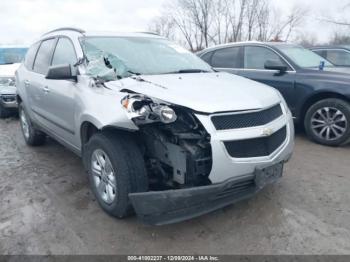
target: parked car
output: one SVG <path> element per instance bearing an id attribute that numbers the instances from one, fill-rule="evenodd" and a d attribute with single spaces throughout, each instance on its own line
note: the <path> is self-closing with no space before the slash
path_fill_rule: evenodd
<path id="1" fill-rule="evenodd" d="M 335 46 L 316 46 L 309 49 L 311 50 L 329 61 L 334 65 L 338 67 L 350 67 L 350 46 L 343 45 Z"/>
<path id="2" fill-rule="evenodd" d="M 318 143 L 330 146 L 338 146 L 348 143 L 350 138 L 350 76 L 343 69 L 335 68 L 331 63 L 315 53 L 300 46 L 286 43 L 270 43 L 249 42 L 245 43 L 237 43 L 219 46 L 207 49 L 197 54 L 206 62 L 219 71 L 225 71 L 251 79 L 271 86 L 279 90 L 286 100 L 297 123 L 304 127 L 309 138 Z"/>
<path id="3" fill-rule="evenodd" d="M 16 92 L 15 83 L 15 72 L 19 66 L 25 55 L 27 48 L 14 46 L 0 46 L 0 118 L 5 118 L 16 112 L 17 112 Z"/>
<path id="4" fill-rule="evenodd" d="M 198 57 L 164 38 L 155 35 L 142 33 L 120 34 L 92 33 L 77 29 L 62 28 L 48 33 L 31 46 L 23 64 L 17 71 L 18 94 L 20 121 L 26 144 L 33 146 L 43 145 L 46 135 L 51 136 L 80 156 L 88 173 L 92 189 L 101 207 L 110 215 L 120 218 L 127 216 L 133 208 L 142 220 L 151 224 L 165 224 L 177 222 L 207 213 L 253 195 L 269 184 L 275 182 L 281 177 L 284 163 L 291 157 L 294 143 L 294 132 L 291 114 L 282 96 L 274 89 L 247 79 L 225 73 L 216 73 Z"/>

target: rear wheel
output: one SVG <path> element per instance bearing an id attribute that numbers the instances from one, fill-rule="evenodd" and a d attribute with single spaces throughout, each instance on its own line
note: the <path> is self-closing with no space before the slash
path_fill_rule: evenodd
<path id="1" fill-rule="evenodd" d="M 109 214 L 115 217 L 122 218 L 132 214 L 132 207 L 129 198 L 129 193 L 145 192 L 149 189 L 144 160 L 142 155 L 139 149 L 132 139 L 127 135 L 121 134 L 108 133 L 98 133 L 93 136 L 87 144 L 83 153 L 84 161 L 88 171 L 90 184 L 93 191 L 101 207 Z"/>
<path id="2" fill-rule="evenodd" d="M 34 146 L 39 146 L 44 144 L 46 140 L 46 135 L 42 132 L 36 129 L 32 124 L 30 119 L 25 111 L 25 110 L 22 104 L 19 104 L 19 117 L 22 133 L 24 138 L 27 145 Z"/>
<path id="3" fill-rule="evenodd" d="M 345 144 L 349 142 L 350 136 L 350 105 L 348 102 L 338 99 L 331 98 L 319 101 L 309 108 L 309 110 L 307 111 L 304 124 L 307 135 L 314 141 L 321 144 L 331 146 L 339 146 Z"/>

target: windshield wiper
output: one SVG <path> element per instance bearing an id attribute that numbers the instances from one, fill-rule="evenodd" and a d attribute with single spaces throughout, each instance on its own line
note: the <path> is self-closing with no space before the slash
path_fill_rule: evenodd
<path id="1" fill-rule="evenodd" d="M 142 73 L 134 72 L 131 70 L 126 71 L 132 75 L 140 76 L 141 74 Z"/>
<path id="2" fill-rule="evenodd" d="M 194 73 L 207 73 L 211 72 L 211 71 L 200 69 L 181 69 L 183 70 L 179 70 L 174 72 L 164 73 L 167 74 L 179 74 Z"/>

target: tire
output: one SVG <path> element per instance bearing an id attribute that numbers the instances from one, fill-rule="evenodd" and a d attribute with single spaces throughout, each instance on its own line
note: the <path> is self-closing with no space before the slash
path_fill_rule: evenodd
<path id="1" fill-rule="evenodd" d="M 5 108 L 0 104 L 0 118 L 2 119 L 6 118 L 10 116 L 10 112 L 9 110 Z"/>
<path id="2" fill-rule="evenodd" d="M 129 193 L 148 192 L 148 182 L 144 160 L 142 155 L 138 147 L 128 134 L 114 134 L 110 132 L 96 133 L 90 140 L 84 149 L 83 154 L 84 162 L 88 172 L 90 184 L 93 192 L 103 210 L 113 217 L 124 218 L 134 213 L 129 198 Z M 104 168 L 101 168 L 104 162 L 105 164 Z"/>
<path id="3" fill-rule="evenodd" d="M 350 104 L 344 100 L 333 98 L 322 100 L 316 103 L 309 108 L 306 114 L 304 124 L 306 132 L 309 138 L 317 143 L 328 146 L 340 146 L 346 144 L 350 141 Z"/>
<path id="4" fill-rule="evenodd" d="M 46 134 L 40 131 L 35 128 L 34 127 L 31 121 L 22 104 L 21 102 L 19 105 L 19 117 L 22 133 L 25 141 L 27 145 L 32 146 L 40 146 L 46 143 Z"/>

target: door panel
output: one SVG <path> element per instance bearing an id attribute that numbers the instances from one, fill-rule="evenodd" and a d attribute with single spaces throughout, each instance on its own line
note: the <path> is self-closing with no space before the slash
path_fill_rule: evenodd
<path id="1" fill-rule="evenodd" d="M 29 86 L 31 97 L 31 108 L 34 114 L 35 118 L 38 123 L 44 127 L 48 127 L 49 125 L 48 117 L 47 112 L 47 107 L 50 106 L 47 100 L 47 96 L 48 92 L 47 87 L 47 80 L 45 77 L 47 73 L 52 58 L 53 52 L 57 39 L 53 38 L 49 38 L 51 39 L 43 40 L 41 43 L 36 56 L 33 67 L 33 71 L 31 74 Z"/>
<path id="2" fill-rule="evenodd" d="M 239 75 L 246 77 L 255 81 L 257 81 L 273 87 L 280 91 L 286 101 L 292 112 L 294 112 L 296 100 L 295 95 L 295 81 L 296 73 L 292 71 L 290 67 L 278 54 L 271 50 L 265 47 L 259 46 L 248 46 L 244 48 L 244 69 L 240 70 Z M 284 73 L 274 70 L 266 70 L 264 66 L 267 60 L 273 60 L 286 65 L 290 69 Z"/>
<path id="3" fill-rule="evenodd" d="M 239 73 L 240 75 L 261 83 L 271 86 L 277 89 L 282 94 L 291 110 L 293 112 L 295 108 L 295 72 L 287 72 L 281 75 L 278 71 L 270 70 L 241 70 Z"/>
<path id="4" fill-rule="evenodd" d="M 50 120 L 49 127 L 51 129 L 55 131 L 53 132 L 67 143 L 73 146 L 77 146 L 75 136 L 76 125 L 75 116 L 75 105 L 76 107 L 75 93 L 77 89 L 77 83 L 72 80 L 51 80 L 47 79 L 46 81 L 48 90 L 46 97 L 47 106 L 46 107 L 46 112 L 47 118 Z M 73 65 L 77 62 L 77 58 L 74 47 L 70 40 L 65 37 L 61 37 L 58 41 L 52 59 L 52 66 L 67 64 L 71 65 L 72 69 L 74 69 Z"/>
<path id="5" fill-rule="evenodd" d="M 66 80 L 47 80 L 47 85 L 48 91 L 45 98 L 47 104 L 46 111 L 46 115 L 48 122 L 48 128 L 54 132 L 58 136 L 69 144 L 74 145 L 75 137 L 75 107 L 76 103 L 74 98 L 75 98 L 76 83 L 72 81 Z"/>

